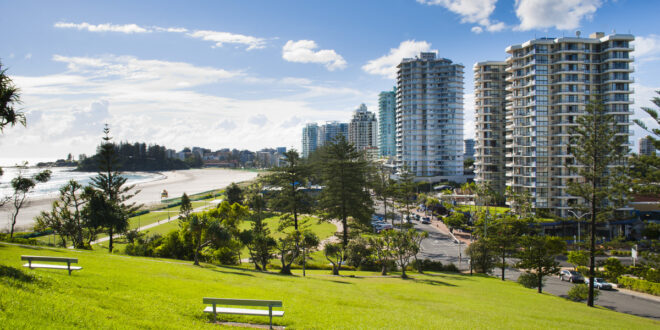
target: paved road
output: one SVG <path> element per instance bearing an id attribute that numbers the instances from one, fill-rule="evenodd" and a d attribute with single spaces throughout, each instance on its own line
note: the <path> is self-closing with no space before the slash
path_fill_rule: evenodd
<path id="1" fill-rule="evenodd" d="M 656 301 L 620 291 L 616 290 L 601 290 L 599 296 L 596 301 L 596 305 L 602 306 L 616 311 L 654 319 L 660 320 L 660 298 Z M 566 297 L 567 293 L 574 284 L 569 282 L 561 281 L 557 276 L 552 276 L 547 278 L 543 291 L 562 297 Z M 507 269 L 504 276 L 509 280 L 515 281 L 521 273 L 515 269 Z M 498 268 L 495 274 L 500 274 Z"/>
<path id="2" fill-rule="evenodd" d="M 432 225 L 424 225 L 417 221 L 414 221 L 415 228 L 429 232 L 429 238 L 422 242 L 421 257 L 439 261 L 446 263 L 452 262 L 462 270 L 470 269 L 465 256 L 465 245 L 461 244 L 460 249 L 461 261 L 459 264 L 459 247 L 449 235 L 442 232 L 436 227 Z M 628 293 L 623 291 L 614 290 L 610 291 L 602 291 L 595 304 L 620 312 L 660 320 L 660 298 L 656 300 L 646 299 L 637 295 Z M 574 284 L 567 282 L 563 282 L 557 277 L 548 277 L 545 284 L 544 291 L 562 297 L 566 297 L 568 291 Z M 507 269 L 505 273 L 505 279 L 515 281 L 521 273 L 516 269 Z M 376 204 L 376 212 L 382 214 L 383 210 L 382 205 Z M 501 274 L 499 269 L 495 269 L 494 275 L 498 276 Z"/>

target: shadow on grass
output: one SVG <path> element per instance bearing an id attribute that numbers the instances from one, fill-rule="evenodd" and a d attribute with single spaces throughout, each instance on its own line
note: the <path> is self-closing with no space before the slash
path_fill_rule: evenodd
<path id="1" fill-rule="evenodd" d="M 410 280 L 416 283 L 433 285 L 436 286 L 443 286 L 456 287 L 456 285 L 446 282 L 437 280 L 429 279 L 408 278 L 407 280 Z"/>
<path id="2" fill-rule="evenodd" d="M 336 280 L 325 280 L 325 281 L 337 283 L 342 284 L 352 284 L 354 283 L 344 281 Z"/>
<path id="3" fill-rule="evenodd" d="M 209 267 L 203 267 L 212 271 L 221 273 L 226 274 L 238 275 L 243 276 L 254 277 L 254 275 L 247 273 L 243 272 L 233 271 L 222 270 L 222 268 L 217 266 L 213 268 Z"/>
<path id="4" fill-rule="evenodd" d="M 44 284 L 35 276 L 27 273 L 21 269 L 9 266 L 0 265 L 0 280 L 8 285 L 21 289 L 28 289 L 24 286 L 27 284 L 37 284 L 41 286 Z"/>

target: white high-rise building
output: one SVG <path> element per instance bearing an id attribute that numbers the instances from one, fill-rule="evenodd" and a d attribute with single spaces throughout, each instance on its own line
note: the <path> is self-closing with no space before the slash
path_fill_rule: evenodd
<path id="1" fill-rule="evenodd" d="M 624 147 L 631 147 L 629 141 L 633 99 L 629 96 L 634 92 L 630 89 L 633 57 L 629 55 L 633 49 L 630 43 L 634 40 L 634 36 L 626 34 L 605 35 L 601 33 L 593 33 L 589 38 L 573 37 L 533 39 L 522 44 L 509 46 L 506 51 L 510 56 L 506 61 L 506 88 L 495 92 L 499 94 L 506 92 L 505 135 L 496 139 L 498 145 L 505 144 L 505 171 L 506 185 L 512 188 L 514 192 L 527 192 L 531 197 L 532 205 L 535 210 L 545 210 L 559 216 L 566 216 L 578 199 L 567 193 L 568 181 L 580 178 L 575 172 L 570 171 L 567 165 L 574 161 L 568 151 L 571 128 L 577 126 L 576 119 L 585 113 L 586 104 L 596 99 L 600 99 L 608 113 L 614 115 L 617 122 L 616 131 L 628 138 Z M 488 123 L 484 112 L 477 111 L 477 136 L 486 132 L 482 128 Z M 477 85 L 475 101 L 485 100 L 486 87 Z M 477 139 L 477 153 L 486 146 L 486 139 Z M 493 174 L 502 173 L 498 171 L 484 171 L 477 174 Z"/>
<path id="2" fill-rule="evenodd" d="M 349 124 L 348 141 L 354 144 L 358 151 L 366 151 L 372 158 L 376 156 L 378 151 L 378 123 L 375 114 L 367 110 L 366 104 L 361 104 L 359 108 L 355 111 L 352 119 Z"/>
<path id="3" fill-rule="evenodd" d="M 316 123 L 309 123 L 303 128 L 302 139 L 302 158 L 307 158 L 311 153 L 315 151 L 318 145 L 318 140 L 319 128 Z"/>
<path id="4" fill-rule="evenodd" d="M 643 155 L 650 156 L 656 154 L 656 150 L 652 140 L 651 140 L 649 136 L 639 139 L 639 155 Z"/>
<path id="5" fill-rule="evenodd" d="M 431 182 L 448 181 L 464 182 L 463 166 L 463 65 L 454 63 L 450 60 L 436 57 L 436 53 L 421 53 L 419 57 L 403 59 L 397 67 L 396 147 L 397 167 L 401 170 L 405 167 L 415 175 L 417 180 Z"/>
<path id="6" fill-rule="evenodd" d="M 474 72 L 475 98 L 476 132 L 474 151 L 475 182 L 488 184 L 491 188 L 503 195 L 505 188 L 505 96 L 506 62 L 489 61 L 476 63 L 473 68 Z"/>
<path id="7" fill-rule="evenodd" d="M 335 121 L 329 121 L 322 125 L 318 129 L 318 134 L 317 145 L 321 146 L 332 141 L 334 139 L 339 135 L 343 135 L 348 141 L 348 123 L 343 123 Z"/>
<path id="8" fill-rule="evenodd" d="M 378 145 L 379 151 L 379 156 L 389 158 L 396 156 L 396 87 L 391 91 L 384 91 L 379 94 L 379 114 L 378 119 L 379 131 L 378 135 L 379 141 Z"/>

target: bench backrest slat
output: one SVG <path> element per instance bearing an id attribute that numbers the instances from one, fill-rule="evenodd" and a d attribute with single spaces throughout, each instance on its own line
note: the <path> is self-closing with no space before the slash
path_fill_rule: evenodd
<path id="1" fill-rule="evenodd" d="M 21 260 L 25 260 L 38 261 L 63 262 L 78 263 L 78 259 L 76 258 L 59 257 L 39 256 L 21 256 Z"/>
<path id="2" fill-rule="evenodd" d="M 206 304 L 232 305 L 251 306 L 263 306 L 282 307 L 282 301 L 268 300 L 262 300 L 240 299 L 218 298 L 211 298 L 205 297 L 203 299 L 203 303 Z"/>

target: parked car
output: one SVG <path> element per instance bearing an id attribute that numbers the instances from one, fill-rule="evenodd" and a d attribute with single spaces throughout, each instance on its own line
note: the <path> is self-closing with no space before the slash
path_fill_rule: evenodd
<path id="1" fill-rule="evenodd" d="M 561 270 L 559 276 L 561 281 L 568 281 L 574 283 L 584 283 L 584 277 L 579 272 L 572 270 Z"/>
<path id="2" fill-rule="evenodd" d="M 373 226 L 376 233 L 379 233 L 384 230 L 389 230 L 393 229 L 393 226 L 391 224 L 387 223 L 380 223 Z"/>
<path id="3" fill-rule="evenodd" d="M 429 217 L 423 217 L 421 223 L 424 224 L 430 224 L 431 222 Z"/>
<path id="4" fill-rule="evenodd" d="M 602 278 L 594 278 L 594 288 L 604 290 L 611 290 L 613 289 L 613 285 L 612 284 L 607 282 Z M 588 286 L 589 282 L 589 278 L 587 278 L 586 277 L 585 282 Z"/>

